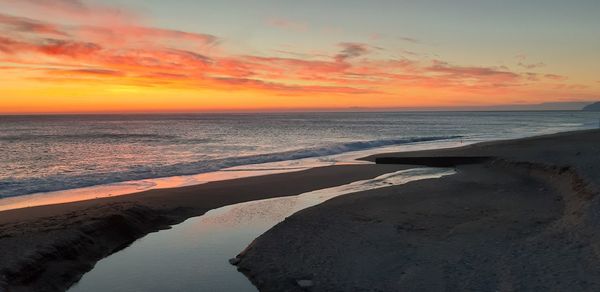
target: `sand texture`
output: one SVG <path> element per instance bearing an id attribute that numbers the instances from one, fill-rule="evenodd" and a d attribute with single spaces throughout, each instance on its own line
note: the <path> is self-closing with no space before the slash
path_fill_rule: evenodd
<path id="1" fill-rule="evenodd" d="M 435 166 L 456 166 L 457 174 L 439 179 L 416 181 L 403 185 L 342 196 L 296 213 L 255 240 L 240 256 L 239 268 L 263 291 L 600 291 L 600 285 L 600 166 L 600 130 L 564 133 L 516 140 L 483 143 L 454 149 L 403 153 L 389 153 L 366 158 L 381 163 L 404 163 Z M 310 287 L 299 285 L 299 280 L 309 280 Z"/>

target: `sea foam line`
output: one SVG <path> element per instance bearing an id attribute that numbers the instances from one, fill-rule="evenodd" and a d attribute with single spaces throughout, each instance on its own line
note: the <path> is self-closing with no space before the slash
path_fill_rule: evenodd
<path id="1" fill-rule="evenodd" d="M 388 146 L 455 139 L 462 136 L 431 136 L 429 137 L 416 137 L 397 139 L 387 139 L 367 141 L 359 141 L 336 144 L 326 147 L 313 148 L 265 154 L 181 163 L 151 168 L 146 166 L 135 167 L 127 171 L 68 176 L 62 175 L 22 179 L 6 179 L 0 182 L 0 198 L 4 198 L 29 194 L 49 192 L 129 181 L 157 178 L 192 175 L 217 171 L 228 168 L 245 165 L 259 164 L 333 155 Z"/>

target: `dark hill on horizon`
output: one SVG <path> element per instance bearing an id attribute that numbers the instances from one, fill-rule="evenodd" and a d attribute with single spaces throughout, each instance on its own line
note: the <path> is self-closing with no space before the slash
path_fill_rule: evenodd
<path id="1" fill-rule="evenodd" d="M 600 111 L 600 102 L 596 102 L 594 103 L 593 103 L 584 107 L 582 110 L 587 111 Z"/>

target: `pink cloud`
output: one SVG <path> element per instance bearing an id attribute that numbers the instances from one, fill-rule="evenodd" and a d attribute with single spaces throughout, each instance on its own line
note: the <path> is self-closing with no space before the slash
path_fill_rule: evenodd
<path id="1" fill-rule="evenodd" d="M 131 11 L 119 7 L 107 5 L 100 2 L 96 2 L 77 0 L 0 0 L 0 4 L 4 4 L 23 13 L 27 13 L 53 19 L 61 18 L 59 19 L 83 22 L 88 23 L 92 22 L 108 24 L 111 23 L 127 23 L 138 20 L 138 15 Z"/>
<path id="2" fill-rule="evenodd" d="M 109 42 L 116 45 L 122 45 L 127 43 L 154 42 L 165 41 L 181 43 L 184 42 L 191 42 L 195 45 L 206 46 L 218 44 L 218 37 L 208 34 L 195 33 L 173 30 L 149 27 L 120 25 L 118 26 L 103 27 L 91 26 L 85 26 L 79 27 L 73 30 L 73 34 L 77 35 L 84 38 L 91 38 L 103 42 Z"/>
<path id="3" fill-rule="evenodd" d="M 377 41 L 381 39 L 382 39 L 383 35 L 378 33 L 371 33 L 369 36 L 369 40 L 372 41 Z"/>
<path id="4" fill-rule="evenodd" d="M 272 18 L 267 20 L 267 24 L 272 27 L 283 29 L 288 31 L 299 32 L 304 32 L 308 31 L 308 24 L 307 24 L 303 22 L 298 22 L 280 18 Z"/>
<path id="5" fill-rule="evenodd" d="M 501 92 L 507 88 L 524 86 L 530 83 L 561 80 L 559 75 L 511 72 L 508 68 L 461 66 L 438 60 L 421 60 L 381 58 L 372 53 L 380 48 L 365 43 L 345 42 L 337 44 L 337 53 L 299 53 L 286 51 L 287 57 L 264 55 L 234 55 L 223 51 L 216 35 L 157 28 L 125 21 L 90 23 L 83 21 L 67 24 L 0 14 L 0 61 L 12 65 L 0 70 L 10 67 L 19 67 L 23 70 L 30 70 L 35 80 L 48 81 L 85 79 L 90 81 L 125 77 L 122 82 L 130 82 L 139 86 L 179 86 L 195 88 L 252 89 L 275 92 L 279 94 L 319 93 L 336 94 L 365 94 L 392 95 L 394 90 L 411 87 L 443 90 L 450 92 Z M 108 18 L 120 14 L 120 9 L 74 0 L 51 1 L 25 0 L 18 5 L 48 9 L 60 13 L 66 13 L 73 19 L 79 19 L 86 14 L 99 11 Z M 273 25 L 288 29 L 293 28 L 293 23 L 282 21 L 273 21 Z M 0 0 L 0 3 L 17 3 L 9 0 Z"/>

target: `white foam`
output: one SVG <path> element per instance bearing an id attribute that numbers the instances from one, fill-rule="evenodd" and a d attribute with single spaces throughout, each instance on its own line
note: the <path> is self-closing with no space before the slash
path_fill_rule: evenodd
<path id="1" fill-rule="evenodd" d="M 451 140 L 435 140 L 375 148 L 364 150 L 347 152 L 335 155 L 291 160 L 287 160 L 264 163 L 235 166 L 216 171 L 191 175 L 138 180 L 104 184 L 94 186 L 20 196 L 11 197 L 0 199 L 0 211 L 14 209 L 79 201 L 108 197 L 124 195 L 147 190 L 180 187 L 233 179 L 306 170 L 315 167 L 354 164 L 364 164 L 369 162 L 356 160 L 356 159 L 377 153 L 410 151 L 446 148 L 464 145 L 463 143 Z"/>

